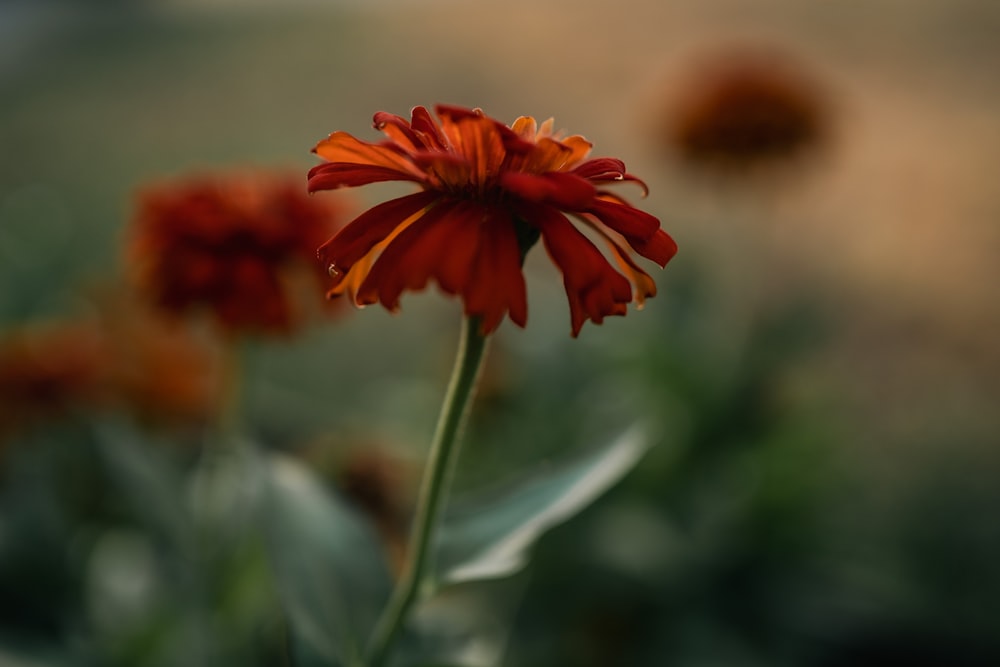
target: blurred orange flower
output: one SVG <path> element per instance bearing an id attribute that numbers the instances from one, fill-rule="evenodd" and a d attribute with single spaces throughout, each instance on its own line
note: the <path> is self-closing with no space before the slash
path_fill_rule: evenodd
<path id="1" fill-rule="evenodd" d="M 319 302 L 325 276 L 315 257 L 315 247 L 336 230 L 342 211 L 339 203 L 310 198 L 295 178 L 266 174 L 232 174 L 206 177 L 152 187 L 142 193 L 133 227 L 129 253 L 139 287 L 159 307 L 179 315 L 195 309 L 208 309 L 223 329 L 231 333 L 289 334 L 298 328 L 314 294 Z M 304 296 L 298 292 L 304 277 L 307 285 Z"/>
<path id="2" fill-rule="evenodd" d="M 109 399 L 108 385 L 112 351 L 99 328 L 86 323 L 36 325 L 8 333 L 0 343 L 0 436 L 34 423 L 64 417 L 78 409 L 98 407 Z"/>
<path id="3" fill-rule="evenodd" d="M 819 145 L 826 134 L 827 118 L 825 103 L 814 84 L 782 58 L 763 52 L 743 50 L 720 54 L 691 72 L 691 82 L 681 88 L 675 106 L 668 114 L 667 139 L 677 153 L 689 164 L 722 174 L 744 171 L 749 168 L 785 163 Z"/>
<path id="4" fill-rule="evenodd" d="M 540 236 L 552 260 L 562 272 L 571 312 L 572 332 L 575 337 L 587 319 L 599 324 L 606 315 L 624 315 L 628 303 L 655 295 L 654 280 L 632 259 L 631 250 L 664 266 L 676 252 L 676 245 L 655 217 L 637 209 L 603 187 L 621 181 L 643 182 L 626 172 L 624 163 L 614 158 L 586 159 L 592 145 L 581 136 L 562 137 L 553 133 L 551 119 L 539 127 L 532 117 L 520 117 L 509 127 L 475 110 L 438 104 L 436 121 L 424 107 L 414 107 L 410 120 L 384 112 L 374 115 L 374 126 L 386 134 L 389 140 L 370 144 L 344 132 L 335 132 L 313 149 L 325 162 L 309 171 L 309 191 L 358 186 L 381 181 L 412 181 L 422 190 L 378 205 L 362 214 L 318 250 L 334 280 L 330 298 L 346 293 L 359 305 L 378 302 L 396 311 L 402 291 L 422 289 L 432 277 L 445 292 L 462 297 L 466 315 L 480 317 L 483 334 L 496 330 L 505 315 L 521 327 L 527 320 L 526 288 L 521 266 L 525 254 Z M 563 215 L 568 212 L 604 239 L 622 274 L 615 270 L 598 248 Z"/>
<path id="5" fill-rule="evenodd" d="M 220 348 L 194 332 L 185 322 L 167 318 L 147 307 L 121 299 L 104 304 L 102 327 L 115 352 L 110 380 L 116 402 L 146 424 L 163 427 L 176 426 L 203 426 L 214 420 L 222 408 L 226 380 Z"/>
<path id="6" fill-rule="evenodd" d="M 197 426 L 207 424 L 220 410 L 224 379 L 219 351 L 200 339 L 182 322 L 164 319 L 147 309 L 115 302 L 99 318 L 28 325 L 7 334 L 0 342 L 0 437 L 36 424 L 58 420 L 72 414 L 96 413 L 114 408 L 122 409 L 148 424 L 159 426 Z"/>

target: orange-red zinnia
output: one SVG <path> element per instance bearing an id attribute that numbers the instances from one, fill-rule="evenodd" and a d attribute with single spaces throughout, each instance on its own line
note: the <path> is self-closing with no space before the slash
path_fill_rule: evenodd
<path id="1" fill-rule="evenodd" d="M 663 267 L 676 252 L 676 245 L 654 216 L 637 209 L 603 187 L 619 181 L 643 182 L 627 173 L 622 161 L 611 158 L 586 159 L 592 145 L 581 136 L 560 137 L 552 132 L 552 120 L 538 126 L 532 117 L 520 117 L 509 127 L 476 110 L 438 104 L 435 118 L 423 107 L 414 107 L 410 120 L 383 111 L 374 115 L 374 126 L 389 137 L 380 143 L 364 142 L 345 132 L 335 132 L 313 149 L 325 161 L 308 172 L 310 192 L 387 181 L 412 181 L 422 190 L 380 204 L 363 213 L 318 250 L 334 281 L 328 297 L 348 294 L 360 305 L 378 302 L 395 311 L 402 291 L 422 289 L 433 277 L 444 291 L 461 297 L 467 315 L 480 317 L 483 334 L 495 330 L 506 314 L 521 327 L 527 320 L 526 290 L 521 265 L 525 253 L 540 236 L 552 260 L 562 272 L 569 301 L 574 337 L 587 319 L 599 323 L 608 315 L 622 315 L 633 298 L 640 303 L 655 294 L 654 280 L 632 260 L 631 249 Z M 567 212 L 605 239 L 622 274 L 615 270 L 598 248 L 566 218 Z"/>

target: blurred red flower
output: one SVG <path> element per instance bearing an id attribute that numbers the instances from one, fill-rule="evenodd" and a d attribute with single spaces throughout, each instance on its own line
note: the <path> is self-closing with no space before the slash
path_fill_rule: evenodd
<path id="1" fill-rule="evenodd" d="M 689 164 L 722 174 L 744 171 L 748 168 L 782 164 L 818 146 L 827 132 L 827 111 L 825 102 L 814 84 L 785 59 L 767 52 L 745 49 L 723 53 L 693 70 L 689 84 L 680 87 L 677 100 L 667 119 L 667 139 L 677 153 Z"/>
<path id="2" fill-rule="evenodd" d="M 436 121 L 424 107 L 414 107 L 410 120 L 381 111 L 374 116 L 374 126 L 386 134 L 389 140 L 370 144 L 344 132 L 335 132 L 313 149 L 325 162 L 309 171 L 309 191 L 358 186 L 381 181 L 410 181 L 419 185 L 422 191 L 379 204 L 358 217 L 318 250 L 335 282 L 327 296 L 349 295 L 358 305 L 380 302 L 390 310 L 397 309 L 402 291 L 422 289 L 432 277 L 445 292 L 462 297 L 466 315 L 480 317 L 482 333 L 494 331 L 506 315 L 521 327 L 527 323 L 526 289 L 521 266 L 525 254 L 540 236 L 550 256 L 562 272 L 571 312 L 572 332 L 575 337 L 586 319 L 599 324 L 606 315 L 623 315 L 633 298 L 640 303 L 656 293 L 654 280 L 633 261 L 630 249 L 664 267 L 676 251 L 676 245 L 655 217 L 637 209 L 603 187 L 617 181 L 643 182 L 626 172 L 624 163 L 614 158 L 586 159 L 592 145 L 582 137 L 553 135 L 551 119 L 538 127 L 534 118 L 521 117 L 508 127 L 476 110 L 438 104 Z M 623 274 L 615 270 L 598 248 L 563 215 L 568 212 L 604 239 Z"/>
<path id="3" fill-rule="evenodd" d="M 206 177 L 152 187 L 142 193 L 133 226 L 129 256 L 141 291 L 160 307 L 176 314 L 207 308 L 224 330 L 233 333 L 290 334 L 298 328 L 314 294 L 319 300 L 325 275 L 315 259 L 315 248 L 336 229 L 342 214 L 341 204 L 310 198 L 295 178 L 267 174 L 233 174 Z M 307 288 L 299 293 L 305 275 Z"/>

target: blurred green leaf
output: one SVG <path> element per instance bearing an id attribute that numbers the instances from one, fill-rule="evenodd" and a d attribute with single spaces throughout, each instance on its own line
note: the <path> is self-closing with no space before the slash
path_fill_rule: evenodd
<path id="1" fill-rule="evenodd" d="M 527 562 L 527 551 L 546 531 L 580 512 L 621 479 L 640 459 L 648 447 L 649 438 L 642 428 L 633 426 L 608 445 L 566 465 L 545 470 L 544 475 L 492 494 L 486 499 L 454 502 L 440 529 L 437 554 L 437 571 L 440 581 L 451 584 L 507 576 L 521 569 Z"/>
<path id="2" fill-rule="evenodd" d="M 170 464 L 164 454 L 169 448 L 161 442 L 153 442 L 147 434 L 143 434 L 126 421 L 119 419 L 103 419 L 96 424 L 95 432 L 99 447 L 113 483 L 122 491 L 151 527 L 155 527 L 175 545 L 189 548 L 190 534 L 190 523 L 184 500 L 184 481 L 178 470 Z"/>
<path id="3" fill-rule="evenodd" d="M 265 487 L 263 507 L 269 550 L 280 595 L 288 612 L 292 642 L 298 664 L 317 665 L 358 665 L 366 641 L 389 594 L 392 582 L 376 533 L 361 517 L 325 488 L 309 469 L 289 458 L 275 455 L 264 462 Z"/>
<path id="4" fill-rule="evenodd" d="M 0 646 L 0 665 L 7 667 L 67 667 L 72 664 L 71 658 L 67 656 L 56 655 L 50 647 L 44 649 L 39 647 L 15 649 L 8 647 Z"/>

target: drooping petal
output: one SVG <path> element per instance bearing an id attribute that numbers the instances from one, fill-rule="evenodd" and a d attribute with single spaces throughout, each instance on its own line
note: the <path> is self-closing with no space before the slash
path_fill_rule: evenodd
<path id="1" fill-rule="evenodd" d="M 330 190 L 342 187 L 354 187 L 377 182 L 392 181 L 413 181 L 418 182 L 426 179 L 410 173 L 382 166 L 367 165 L 341 162 L 329 162 L 314 166 L 308 173 L 308 189 L 310 193 L 322 190 Z"/>
<path id="2" fill-rule="evenodd" d="M 329 265 L 343 277 L 350 270 L 354 263 L 363 257 L 401 225 L 433 202 L 440 195 L 432 191 L 422 191 L 377 205 L 359 216 L 318 249 L 317 254 L 321 261 Z"/>
<path id="3" fill-rule="evenodd" d="M 513 222 L 509 210 L 502 208 L 490 208 L 484 210 L 476 258 L 464 294 L 466 315 L 481 317 L 481 333 L 487 334 L 495 330 L 508 311 L 512 321 L 523 328 L 527 320 L 526 286 L 521 266 L 520 252 Z"/>
<path id="4" fill-rule="evenodd" d="M 660 227 L 660 222 L 656 217 L 633 207 L 616 198 L 613 200 L 604 193 L 594 199 L 588 212 L 592 214 L 610 228 L 624 236 L 633 247 L 650 239 Z"/>
<path id="5" fill-rule="evenodd" d="M 632 290 L 628 280 L 613 269 L 604 256 L 591 241 L 582 234 L 559 212 L 547 207 L 534 207 L 528 219 L 539 227 L 546 250 L 563 273 L 565 287 L 570 304 L 572 335 L 576 337 L 587 318 L 599 324 L 605 316 L 618 315 L 624 313 L 624 305 L 632 301 Z"/>
<path id="6" fill-rule="evenodd" d="M 589 226 L 603 237 L 619 266 L 635 287 L 635 301 L 641 310 L 646 299 L 656 295 L 657 289 L 654 281 L 634 260 L 628 250 L 622 247 L 619 241 L 613 237 L 611 232 L 598 223 L 593 223 Z"/>
<path id="7" fill-rule="evenodd" d="M 451 217 L 454 205 L 450 202 L 437 204 L 399 234 L 393 241 L 388 244 L 374 264 L 359 289 L 357 297 L 359 304 L 370 304 L 379 301 L 388 309 L 394 311 L 398 308 L 400 296 L 404 289 L 417 290 L 424 288 L 434 271 L 439 258 L 448 248 L 447 239 L 440 231 L 449 231 L 446 223 Z"/>
<path id="8" fill-rule="evenodd" d="M 447 222 L 443 227 L 441 233 L 448 243 L 442 242 L 442 247 L 448 245 L 440 257 L 436 270 L 436 277 L 442 289 L 451 294 L 460 294 L 469 281 L 479 245 L 480 227 L 485 216 L 483 206 L 467 201 L 461 201 L 456 203 Z"/>
<path id="9" fill-rule="evenodd" d="M 426 286 L 429 279 L 435 278 L 444 291 L 458 295 L 468 283 L 478 247 L 484 213 L 482 207 L 465 201 L 440 203 L 405 230 L 386 247 L 358 292 L 359 303 L 372 303 L 378 300 L 390 310 L 396 310 L 401 292 L 408 289 L 419 290 Z"/>
<path id="10" fill-rule="evenodd" d="M 635 242 L 630 241 L 630 245 L 641 255 L 653 261 L 662 267 L 677 253 L 678 247 L 673 238 L 668 234 L 662 230 L 657 230 L 655 234 L 649 239 L 645 241 Z"/>
<path id="11" fill-rule="evenodd" d="M 499 185 L 506 190 L 530 202 L 551 205 L 563 210 L 583 210 L 588 208 L 594 200 L 596 193 L 594 186 L 586 180 L 570 173 L 552 172 L 537 175 L 520 172 L 507 171 L 503 173 L 499 180 Z"/>

